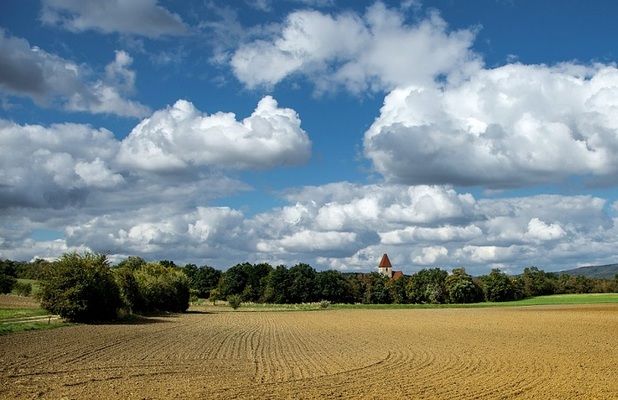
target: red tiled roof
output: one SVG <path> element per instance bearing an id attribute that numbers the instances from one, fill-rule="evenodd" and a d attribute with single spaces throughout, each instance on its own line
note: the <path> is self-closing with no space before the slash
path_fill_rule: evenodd
<path id="1" fill-rule="evenodd" d="M 392 275 L 391 279 L 395 280 L 400 278 L 404 276 L 403 272 L 401 271 L 393 271 L 393 275 Z"/>
<path id="2" fill-rule="evenodd" d="M 379 265 L 379 268 L 392 268 L 392 266 L 387 254 L 383 254 L 382 258 Z"/>

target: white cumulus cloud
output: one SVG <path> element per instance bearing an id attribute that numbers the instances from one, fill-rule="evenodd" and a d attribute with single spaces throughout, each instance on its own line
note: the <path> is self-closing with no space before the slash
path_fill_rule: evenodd
<path id="1" fill-rule="evenodd" d="M 111 171 L 105 163 L 105 162 L 98 158 L 91 162 L 81 161 L 76 163 L 74 169 L 76 174 L 88 185 L 99 187 L 114 187 L 124 182 L 124 179 L 122 175 Z"/>
<path id="2" fill-rule="evenodd" d="M 420 252 L 421 254 L 414 257 L 413 260 L 414 263 L 422 265 L 429 265 L 434 264 L 441 259 L 445 259 L 448 254 L 448 249 L 442 246 L 431 246 L 429 247 L 423 247 Z"/>
<path id="3" fill-rule="evenodd" d="M 110 165 L 120 145 L 111 132 L 104 129 L 94 129 L 86 125 L 72 124 L 58 124 L 47 127 L 39 125 L 21 125 L 0 119 L 0 207 L 14 206 L 57 207 L 78 203 L 83 200 L 88 191 L 93 188 L 112 188 L 120 185 L 125 181 L 120 174 L 112 170 Z"/>
<path id="4" fill-rule="evenodd" d="M 323 232 L 303 230 L 273 241 L 259 241 L 257 244 L 257 250 L 263 252 L 274 252 L 313 253 L 326 254 L 334 252 L 338 253 L 347 252 L 351 246 L 356 250 L 359 245 L 357 234 L 353 232 L 337 232 L 329 231 Z"/>
<path id="5" fill-rule="evenodd" d="M 293 109 L 279 108 L 277 103 L 271 96 L 266 96 L 258 104 L 252 115 L 238 122 L 234 113 L 217 113 L 208 115 L 199 111 L 188 101 L 180 100 L 170 107 L 156 112 L 138 124 L 122 142 L 118 158 L 121 163 L 129 167 L 152 171 L 160 171 L 180 169 L 192 166 L 204 166 L 234 168 L 268 168 L 277 165 L 296 165 L 307 161 L 310 155 L 311 143 L 307 135 L 300 127 L 301 120 Z"/>
<path id="6" fill-rule="evenodd" d="M 567 234 L 559 224 L 548 224 L 539 219 L 535 217 L 530 220 L 528 224 L 527 236 L 533 240 L 545 241 L 559 239 Z"/>
<path id="7" fill-rule="evenodd" d="M 281 263 L 307 262 L 319 268 L 369 271 L 374 269 L 383 253 L 388 253 L 395 267 L 409 273 L 424 267 L 438 265 L 446 268 L 464 266 L 473 274 L 487 273 L 490 268 L 509 266 L 514 272 L 531 264 L 551 271 L 576 265 L 613 262 L 618 241 L 618 220 L 607 213 L 607 201 L 597 197 L 549 195 L 480 200 L 447 187 L 420 187 L 410 191 L 403 185 L 358 185 L 343 182 L 324 186 L 304 188 L 288 195 L 290 204 L 251 216 L 230 207 L 216 207 L 183 200 L 201 197 L 198 187 L 210 187 L 202 182 L 195 187 L 187 183 L 163 182 L 159 187 L 152 181 L 132 180 L 131 175 L 125 175 L 125 183 L 118 187 L 84 187 L 96 193 L 83 208 L 77 204 L 68 206 L 29 208 L 14 202 L 10 207 L 10 214 L 2 217 L 0 227 L 0 252 L 4 257 L 18 254 L 22 260 L 38 255 L 56 256 L 66 249 L 85 247 L 117 256 L 133 254 L 150 259 L 167 259 L 226 267 L 242 261 Z M 386 218 L 386 210 L 412 208 L 415 196 L 440 204 L 446 197 L 458 214 L 433 214 L 415 218 L 413 210 Z M 316 218 L 327 210 L 359 210 L 358 204 L 364 204 L 363 199 L 371 199 L 371 212 L 349 213 L 332 227 Z M 58 241 L 34 241 L 28 237 L 32 229 L 54 229 L 65 234 L 65 239 Z M 52 249 L 43 251 L 41 246 L 54 244 L 57 255 Z M 88 162 L 96 164 L 96 156 L 92 156 Z M 72 158 L 83 157 L 72 151 Z M 0 193 L 7 194 L 3 185 Z"/>
<path id="8" fill-rule="evenodd" d="M 499 188 L 560 181 L 574 175 L 609 178 L 618 176 L 618 70 L 613 66 L 600 65 L 585 67 L 569 64 L 554 66 L 510 64 L 497 68 L 479 70 L 464 82 L 440 87 L 436 85 L 399 87 L 386 96 L 380 115 L 365 134 L 364 143 L 365 153 L 378 171 L 390 180 L 409 184 L 428 183 L 446 183 Z"/>
<path id="9" fill-rule="evenodd" d="M 469 50 L 475 33 L 469 30 L 449 31 L 444 21 L 437 14 L 413 24 L 406 23 L 404 14 L 397 10 L 389 9 L 382 3 L 377 3 L 367 9 L 364 15 L 347 12 L 333 15 L 316 11 L 297 11 L 288 15 L 280 30 L 263 38 L 240 46 L 231 57 L 231 65 L 237 78 L 250 88 L 262 85 L 271 86 L 294 74 L 304 75 L 313 80 L 318 91 L 328 90 L 334 85 L 340 85 L 355 93 L 367 90 L 391 89 L 399 85 L 430 83 L 440 74 L 449 75 L 455 71 L 464 71 L 477 68 L 479 63 L 475 55 Z"/>
<path id="10" fill-rule="evenodd" d="M 482 235 L 482 230 L 477 226 L 473 224 L 466 226 L 454 226 L 450 225 L 435 227 L 425 227 L 411 226 L 404 228 L 380 233 L 381 243 L 388 245 L 411 244 L 418 242 L 438 242 L 465 241 L 474 239 Z"/>
<path id="11" fill-rule="evenodd" d="M 188 102 L 180 101 L 170 108 L 158 111 L 138 125 L 127 138 L 120 142 L 112 132 L 82 124 L 23 125 L 0 119 L 0 208 L 17 207 L 53 208 L 60 209 L 70 206 L 88 206 L 88 210 L 96 210 L 100 207 L 139 207 L 149 202 L 166 202 L 173 198 L 175 202 L 191 204 L 240 190 L 247 190 L 248 186 L 227 175 L 230 169 L 249 168 L 266 168 L 298 164 L 308 159 L 311 145 L 308 136 L 300 127 L 300 120 L 294 110 L 279 107 L 271 97 L 264 97 L 251 116 L 239 122 L 232 113 L 219 113 L 208 116 L 199 112 Z M 184 168 L 179 174 L 154 174 L 150 171 L 164 172 L 179 167 Z"/>

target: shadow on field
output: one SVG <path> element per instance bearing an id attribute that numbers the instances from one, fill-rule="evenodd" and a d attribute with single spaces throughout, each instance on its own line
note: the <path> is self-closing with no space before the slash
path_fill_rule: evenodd
<path id="1" fill-rule="evenodd" d="M 147 316 L 133 315 L 111 322 L 110 324 L 115 325 L 142 325 L 162 323 L 169 323 L 173 321 L 161 318 L 162 316 L 167 318 L 175 316 L 174 315 L 167 315 L 151 315 Z"/>
<path id="2" fill-rule="evenodd" d="M 184 314 L 205 314 L 203 315 L 209 314 L 213 314 L 212 312 L 200 310 L 189 310 L 183 313 Z"/>

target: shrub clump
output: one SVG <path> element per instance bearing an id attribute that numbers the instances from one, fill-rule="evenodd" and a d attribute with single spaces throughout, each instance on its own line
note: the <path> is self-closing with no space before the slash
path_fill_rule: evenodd
<path id="1" fill-rule="evenodd" d="M 119 290 L 109 267 L 109 263 L 105 255 L 86 253 L 82 255 L 75 253 L 67 253 L 55 262 L 49 265 L 44 274 L 44 278 L 41 284 L 41 306 L 51 312 L 71 321 L 84 322 L 115 319 L 118 310 L 122 304 Z"/>
<path id="2" fill-rule="evenodd" d="M 164 266 L 159 263 L 149 263 L 134 272 L 135 279 L 139 293 L 138 297 L 135 301 L 135 309 L 142 312 L 159 311 L 184 312 L 188 309 L 190 297 L 190 283 L 186 275 L 181 271 L 173 267 Z"/>
<path id="3" fill-rule="evenodd" d="M 241 296 L 237 295 L 229 295 L 227 298 L 228 304 L 235 310 L 239 308 L 242 302 Z"/>
<path id="4" fill-rule="evenodd" d="M 14 286 L 13 290 L 17 295 L 27 297 L 31 295 L 32 291 L 32 284 L 27 282 L 21 282 L 17 281 Z"/>

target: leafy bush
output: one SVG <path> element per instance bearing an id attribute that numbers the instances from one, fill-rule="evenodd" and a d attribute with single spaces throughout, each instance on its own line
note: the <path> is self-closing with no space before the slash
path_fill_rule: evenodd
<path id="1" fill-rule="evenodd" d="M 14 286 L 13 290 L 17 295 L 26 297 L 31 295 L 32 291 L 32 284 L 28 282 L 21 282 L 17 281 Z"/>
<path id="2" fill-rule="evenodd" d="M 242 302 L 242 299 L 240 295 L 231 295 L 227 297 L 228 304 L 235 310 L 239 308 Z"/>
<path id="3" fill-rule="evenodd" d="M 210 295 L 209 300 L 213 303 L 211 304 L 216 305 L 216 301 L 220 299 L 220 293 L 218 289 L 217 288 L 210 290 Z"/>
<path id="4" fill-rule="evenodd" d="M 120 262 L 117 266 L 117 268 L 122 269 L 127 269 L 131 271 L 135 271 L 141 268 L 147 264 L 145 260 L 140 257 L 134 256 L 129 256 L 129 257 Z"/>
<path id="5" fill-rule="evenodd" d="M 139 285 L 135 277 L 134 272 L 131 268 L 125 265 L 125 266 L 115 269 L 114 270 L 114 277 L 119 289 L 120 295 L 126 312 L 131 313 L 135 310 L 143 309 L 143 300 L 141 296 Z"/>
<path id="6" fill-rule="evenodd" d="M 3 294 L 10 293 L 12 290 L 17 281 L 16 278 L 10 275 L 4 274 L 0 274 L 0 293 Z"/>
<path id="7" fill-rule="evenodd" d="M 59 260 L 51 264 L 45 273 L 44 279 L 41 283 L 41 306 L 47 310 L 71 321 L 86 321 L 107 320 L 115 318 L 122 303 L 119 291 L 109 266 L 106 256 L 92 253 L 86 253 L 82 255 L 75 253 L 66 253 Z"/>
<path id="8" fill-rule="evenodd" d="M 329 308 L 331 304 L 330 301 L 326 300 L 321 300 L 319 303 L 319 305 L 321 309 L 325 309 Z"/>
<path id="9" fill-rule="evenodd" d="M 135 279 L 138 285 L 140 297 L 139 302 L 136 306 L 136 310 L 145 312 L 154 311 L 162 311 L 183 312 L 187 310 L 189 306 L 190 292 L 189 281 L 186 275 L 181 271 L 173 267 L 168 266 L 164 266 L 158 263 L 149 263 L 134 272 Z"/>

